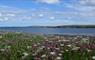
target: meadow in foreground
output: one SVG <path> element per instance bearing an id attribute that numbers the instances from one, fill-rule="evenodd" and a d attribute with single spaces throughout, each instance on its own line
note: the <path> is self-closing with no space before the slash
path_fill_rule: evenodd
<path id="1" fill-rule="evenodd" d="M 4 33 L 0 33 L 0 60 L 95 60 L 95 35 L 94 37 L 88 36 L 67 36 L 65 35 L 66 36 L 52 35 L 36 35 L 24 33 L 20 33 L 16 32 L 15 33 L 9 32 L 11 33 L 7 32 L 2 32 Z"/>

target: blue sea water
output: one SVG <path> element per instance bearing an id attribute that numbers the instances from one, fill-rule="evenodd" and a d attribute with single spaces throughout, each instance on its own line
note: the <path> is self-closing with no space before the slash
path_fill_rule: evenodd
<path id="1" fill-rule="evenodd" d="M 39 28 L 35 27 L 37 28 L 33 27 L 2 27 L 1 26 L 0 31 L 5 31 L 18 32 L 24 32 L 36 34 L 59 34 L 64 35 L 68 34 L 75 35 L 95 35 L 95 28 Z"/>

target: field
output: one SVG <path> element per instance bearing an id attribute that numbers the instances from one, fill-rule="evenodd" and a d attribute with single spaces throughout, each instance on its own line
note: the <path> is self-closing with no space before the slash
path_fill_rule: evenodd
<path id="1" fill-rule="evenodd" d="M 65 36 L 57 35 L 37 35 L 25 33 L 15 32 L 0 32 L 0 60 L 95 60 L 95 36 L 71 36 L 63 35 Z"/>

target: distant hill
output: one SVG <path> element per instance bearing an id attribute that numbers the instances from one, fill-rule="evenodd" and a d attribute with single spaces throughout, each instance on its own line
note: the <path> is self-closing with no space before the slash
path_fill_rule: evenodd
<path id="1" fill-rule="evenodd" d="M 21 26 L 23 27 L 19 26 L 13 27 L 15 26 L 7 27 L 2 27 L 3 28 L 21 28 L 25 27 L 26 28 L 30 27 L 37 28 L 95 28 L 95 25 L 63 25 L 59 26 Z M 0 27 L 0 28 L 1 28 L 1 27 Z"/>
<path id="2" fill-rule="evenodd" d="M 63 28 L 95 28 L 95 25 L 67 25 L 63 26 L 55 26 L 59 28 L 65 27 Z"/>
<path id="3" fill-rule="evenodd" d="M 62 26 L 30 26 L 28 27 L 32 27 L 43 28 L 95 28 L 95 25 L 64 25 Z"/>

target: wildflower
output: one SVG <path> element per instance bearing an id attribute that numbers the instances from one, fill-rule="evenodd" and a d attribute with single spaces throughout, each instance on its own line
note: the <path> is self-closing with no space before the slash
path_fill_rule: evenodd
<path id="1" fill-rule="evenodd" d="M 61 53 L 64 53 L 64 51 L 61 51 Z"/>
<path id="2" fill-rule="evenodd" d="M 67 52 L 70 50 L 65 50 Z"/>
<path id="3" fill-rule="evenodd" d="M 35 56 L 38 54 L 35 53 L 31 55 Z"/>
<path id="4" fill-rule="evenodd" d="M 7 46 L 7 48 L 11 48 L 11 46 Z"/>
<path id="5" fill-rule="evenodd" d="M 64 42 L 67 40 L 62 40 Z"/>
<path id="6" fill-rule="evenodd" d="M 92 56 L 92 59 L 95 60 L 95 56 Z"/>
<path id="7" fill-rule="evenodd" d="M 71 47 L 73 46 L 70 44 L 66 46 Z"/>
<path id="8" fill-rule="evenodd" d="M 56 50 L 60 50 L 60 48 L 55 48 Z"/>
<path id="9" fill-rule="evenodd" d="M 31 48 L 31 46 L 27 46 L 27 49 Z"/>
<path id="10" fill-rule="evenodd" d="M 81 48 L 79 47 L 76 47 L 72 48 L 72 50 L 77 50 Z"/>
<path id="11" fill-rule="evenodd" d="M 38 45 L 35 44 L 32 46 L 36 47 Z"/>
<path id="12" fill-rule="evenodd" d="M 56 60 L 61 60 L 61 57 L 57 57 Z"/>
<path id="13" fill-rule="evenodd" d="M 41 46 L 39 49 L 41 50 L 45 48 L 45 46 Z"/>
<path id="14" fill-rule="evenodd" d="M 42 60 L 40 58 L 36 57 L 35 60 Z"/>
<path id="15" fill-rule="evenodd" d="M 3 38 L 1 35 L 0 38 Z"/>
<path id="16" fill-rule="evenodd" d="M 81 43 L 85 43 L 89 44 L 89 39 L 85 38 L 82 38 Z"/>
<path id="17" fill-rule="evenodd" d="M 78 37 L 73 38 L 76 40 L 77 38 Z"/>
<path id="18" fill-rule="evenodd" d="M 65 46 L 63 45 L 65 44 L 60 44 L 61 47 Z"/>
<path id="19" fill-rule="evenodd" d="M 6 50 L 4 49 L 0 49 L 0 51 L 4 52 Z"/>
<path id="20" fill-rule="evenodd" d="M 51 47 L 46 48 L 49 50 L 50 48 Z"/>
<path id="21" fill-rule="evenodd" d="M 58 42 L 61 42 L 61 40 L 58 40 Z"/>
<path id="22" fill-rule="evenodd" d="M 24 56 L 28 56 L 29 54 L 25 52 L 24 53 L 23 52 Z"/>
<path id="23" fill-rule="evenodd" d="M 63 42 L 67 42 L 71 40 L 63 40 Z"/>
<path id="24" fill-rule="evenodd" d="M 57 55 L 62 56 L 62 54 L 60 53 Z"/>
<path id="25" fill-rule="evenodd" d="M 50 40 L 47 39 L 46 41 L 48 42 Z"/>
<path id="26" fill-rule="evenodd" d="M 45 46 L 40 47 L 43 48 L 45 48 Z"/>
<path id="27" fill-rule="evenodd" d="M 87 49 L 88 52 L 91 52 L 93 50 Z"/>
<path id="28" fill-rule="evenodd" d="M 21 32 L 14 32 L 17 34 L 21 34 Z"/>
<path id="29" fill-rule="evenodd" d="M 40 45 L 40 43 L 37 43 L 37 45 Z"/>
<path id="30" fill-rule="evenodd" d="M 39 49 L 35 52 L 40 52 L 40 49 Z"/>
<path id="31" fill-rule="evenodd" d="M 77 44 L 80 42 L 75 42 Z"/>
<path id="32" fill-rule="evenodd" d="M 53 52 L 50 52 L 51 55 L 55 55 L 57 53 Z"/>
<path id="33" fill-rule="evenodd" d="M 34 40 L 29 40 L 32 42 Z"/>
<path id="34" fill-rule="evenodd" d="M 44 55 L 40 56 L 43 58 L 46 57 L 45 53 Z"/>

